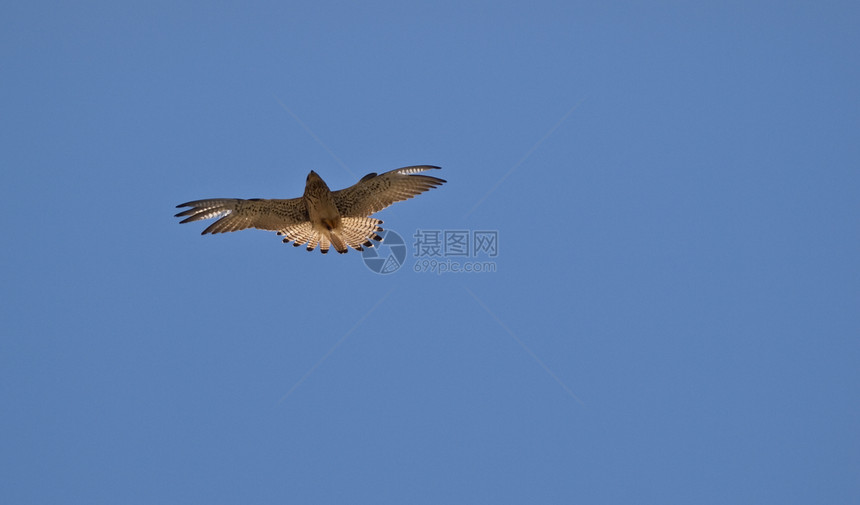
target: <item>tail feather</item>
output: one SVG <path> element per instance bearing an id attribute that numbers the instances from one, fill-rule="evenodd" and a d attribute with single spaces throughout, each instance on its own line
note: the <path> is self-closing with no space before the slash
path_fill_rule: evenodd
<path id="1" fill-rule="evenodd" d="M 291 226 L 277 231 L 286 238 L 283 239 L 284 243 L 293 242 L 293 245 L 297 247 L 306 243 L 312 239 L 315 233 L 310 222 L 306 222 Z"/>
<path id="2" fill-rule="evenodd" d="M 330 237 L 332 244 L 337 252 L 341 254 L 346 253 L 348 249 L 340 235 L 340 230 L 330 230 Z"/>
<path id="3" fill-rule="evenodd" d="M 320 250 L 322 254 L 327 254 L 331 246 L 331 242 L 327 236 L 323 233 L 318 233 Z"/>
<path id="4" fill-rule="evenodd" d="M 342 237 L 348 246 L 360 251 L 365 247 L 372 247 L 373 245 L 369 240 L 376 240 L 378 237 L 375 232 L 384 230 L 379 226 L 383 222 L 377 219 L 364 217 L 345 217 L 341 219 L 342 233 Z"/>
<path id="5" fill-rule="evenodd" d="M 307 251 L 313 251 L 319 246 L 321 253 L 327 254 L 333 244 L 337 252 L 346 252 L 339 249 L 338 239 L 333 234 L 330 236 L 326 233 L 322 233 L 314 229 L 310 222 L 304 222 L 304 223 L 278 230 L 278 234 L 284 236 L 283 243 L 293 242 L 294 246 L 306 245 Z"/>
<path id="6" fill-rule="evenodd" d="M 333 246 L 338 253 L 346 253 L 350 247 L 361 252 L 365 247 L 373 247 L 372 241 L 382 241 L 377 232 L 384 231 L 380 225 L 382 221 L 377 219 L 361 217 L 362 218 L 342 218 L 340 227 L 327 233 L 314 229 L 310 221 L 278 230 L 278 234 L 284 236 L 284 243 L 292 242 L 294 246 L 306 245 L 307 250 L 312 251 L 319 245 L 321 252 L 326 253 Z"/>

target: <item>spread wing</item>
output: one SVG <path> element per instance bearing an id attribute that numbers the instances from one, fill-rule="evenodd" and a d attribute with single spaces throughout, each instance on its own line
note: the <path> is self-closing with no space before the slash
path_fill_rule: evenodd
<path id="1" fill-rule="evenodd" d="M 366 217 L 387 207 L 396 202 L 409 199 L 428 190 L 439 186 L 447 181 L 439 178 L 417 174 L 428 170 L 441 168 L 436 166 L 422 165 L 399 168 L 379 175 L 374 173 L 368 174 L 353 186 L 333 192 L 334 199 L 339 212 L 344 217 Z"/>
<path id="2" fill-rule="evenodd" d="M 201 234 L 231 232 L 251 228 L 267 230 L 283 230 L 289 227 L 309 220 L 307 210 L 302 198 L 289 199 L 211 199 L 192 201 L 178 205 L 177 208 L 187 207 L 191 208 L 177 214 L 176 217 L 186 217 L 180 223 L 185 223 L 218 217 L 222 217 L 204 230 Z"/>

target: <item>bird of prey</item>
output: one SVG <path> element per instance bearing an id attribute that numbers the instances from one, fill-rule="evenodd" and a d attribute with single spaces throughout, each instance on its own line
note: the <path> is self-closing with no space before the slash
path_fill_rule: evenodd
<path id="1" fill-rule="evenodd" d="M 274 231 L 285 237 L 282 242 L 299 246 L 307 243 L 307 251 L 313 251 L 318 244 L 323 255 L 333 246 L 338 253 L 346 253 L 349 246 L 361 252 L 364 247 L 373 247 L 371 240 L 379 241 L 382 221 L 369 216 L 399 201 L 405 200 L 443 184 L 445 180 L 418 173 L 441 167 L 424 165 L 399 168 L 382 174 L 369 173 L 354 185 L 337 191 L 331 191 L 323 180 L 312 170 L 307 177 L 304 194 L 301 198 L 285 199 L 205 199 L 180 204 L 176 208 L 191 207 L 175 215 L 184 218 L 181 223 L 221 217 L 204 230 L 201 234 L 230 232 L 251 228 Z"/>

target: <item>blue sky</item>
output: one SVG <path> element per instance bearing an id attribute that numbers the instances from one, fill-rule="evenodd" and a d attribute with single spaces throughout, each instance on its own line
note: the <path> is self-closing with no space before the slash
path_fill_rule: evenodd
<path id="1" fill-rule="evenodd" d="M 0 356 L 0 502 L 18 503 L 849 503 L 860 496 L 860 283 L 858 221 L 860 101 L 860 9 L 850 2 L 654 3 L 499 2 L 359 3 L 28 3 L 7 6 L 0 22 L 2 211 L 4 232 Z M 307 173 L 314 169 L 336 190 L 366 174 L 413 164 L 437 164 L 448 184 L 377 214 L 410 248 L 402 269 L 387 276 L 370 271 L 357 253 L 324 256 L 283 245 L 274 234 L 255 230 L 202 238 L 203 223 L 177 225 L 175 204 L 204 197 L 285 198 L 300 196 Z M 494 273 L 416 273 L 412 234 L 417 230 L 498 231 Z"/>

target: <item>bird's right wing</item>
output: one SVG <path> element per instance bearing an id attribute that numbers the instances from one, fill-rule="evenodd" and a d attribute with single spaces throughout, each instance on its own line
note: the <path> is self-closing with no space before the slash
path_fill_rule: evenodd
<path id="1" fill-rule="evenodd" d="M 193 201 L 178 205 L 176 208 L 191 207 L 175 216 L 186 218 L 179 223 L 186 223 L 218 217 L 222 217 L 205 229 L 201 234 L 231 232 L 251 228 L 276 231 L 282 230 L 308 220 L 308 213 L 302 198 L 293 199 L 209 199 Z"/>
<path id="2" fill-rule="evenodd" d="M 396 169 L 379 175 L 372 173 L 365 176 L 356 184 L 347 188 L 333 192 L 334 199 L 340 213 L 345 217 L 365 217 L 381 210 L 396 202 L 409 199 L 421 193 L 444 184 L 445 180 L 434 177 L 419 174 L 426 171 L 440 168 L 436 166 L 420 165 Z"/>

